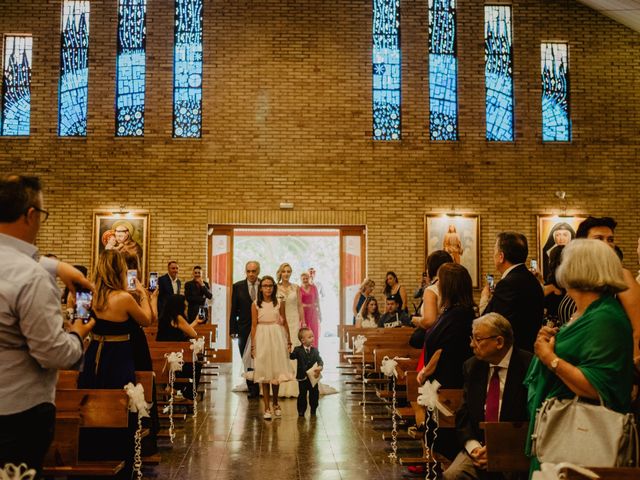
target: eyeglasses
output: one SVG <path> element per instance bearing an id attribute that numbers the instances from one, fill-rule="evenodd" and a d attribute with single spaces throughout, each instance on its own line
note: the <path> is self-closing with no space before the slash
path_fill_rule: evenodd
<path id="1" fill-rule="evenodd" d="M 491 336 L 483 337 L 479 338 L 472 336 L 469 337 L 471 342 L 477 344 L 478 344 L 483 341 L 489 339 L 497 338 L 500 335 L 495 335 Z"/>
<path id="2" fill-rule="evenodd" d="M 41 214 L 41 223 L 42 223 L 46 222 L 49 216 L 49 212 L 38 207 L 34 205 L 29 205 L 31 206 L 27 207 L 27 213 L 29 208 L 32 208 Z"/>

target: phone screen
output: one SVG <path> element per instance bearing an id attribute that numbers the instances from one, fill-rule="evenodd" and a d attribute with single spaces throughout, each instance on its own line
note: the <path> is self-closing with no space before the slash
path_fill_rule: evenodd
<path id="1" fill-rule="evenodd" d="M 151 291 L 155 291 L 157 287 L 158 276 L 158 272 L 150 272 L 149 283 L 149 290 Z"/>
<path id="2" fill-rule="evenodd" d="M 537 270 L 537 261 L 534 259 L 533 258 L 530 262 L 530 268 L 533 270 Z"/>
<path id="3" fill-rule="evenodd" d="M 135 290 L 136 287 L 135 280 L 137 277 L 137 271 L 135 270 L 127 270 L 127 289 L 130 290 Z"/>
<path id="4" fill-rule="evenodd" d="M 493 275 L 489 274 L 486 275 L 487 283 L 488 284 L 490 289 L 493 290 L 495 285 L 494 283 L 494 279 Z"/>
<path id="5" fill-rule="evenodd" d="M 83 323 L 88 323 L 90 315 L 92 299 L 93 295 L 91 291 L 85 290 L 78 290 L 76 293 L 76 306 L 75 317 L 82 319 Z"/>
<path id="6" fill-rule="evenodd" d="M 203 320 L 207 319 L 206 318 L 206 308 L 203 306 L 202 305 L 199 309 L 198 316 Z"/>

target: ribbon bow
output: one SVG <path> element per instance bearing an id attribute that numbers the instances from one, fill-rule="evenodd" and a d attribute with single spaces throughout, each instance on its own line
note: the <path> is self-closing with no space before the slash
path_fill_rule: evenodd
<path id="1" fill-rule="evenodd" d="M 165 354 L 166 361 L 169 367 L 170 372 L 182 371 L 184 363 L 183 356 L 183 352 L 181 351 L 179 352 L 172 352 L 168 354 Z"/>
<path id="2" fill-rule="evenodd" d="M 381 362 L 381 366 L 380 369 L 383 374 L 388 377 L 392 376 L 396 377 L 398 376 L 396 368 L 398 362 L 394 359 L 391 359 L 386 355 Z"/>
<path id="3" fill-rule="evenodd" d="M 144 396 L 144 390 L 143 386 L 139 383 L 134 386 L 130 381 L 124 388 L 129 398 L 129 412 L 137 412 L 140 417 L 149 417 L 149 413 L 148 411 L 151 405 L 146 403 Z"/>
<path id="4" fill-rule="evenodd" d="M 356 353 L 362 353 L 363 348 L 364 344 L 367 340 L 366 336 L 362 335 L 357 335 L 357 337 L 353 340 L 353 344 L 355 352 Z"/>
<path id="5" fill-rule="evenodd" d="M 36 472 L 34 469 L 29 469 L 27 465 L 23 463 L 18 466 L 11 463 L 6 463 L 1 471 L 0 469 L 0 480 L 32 480 L 35 478 Z"/>
<path id="6" fill-rule="evenodd" d="M 195 355 L 202 353 L 204 350 L 204 337 L 200 337 L 196 339 L 190 339 L 191 345 L 190 344 L 190 349 L 192 350 Z"/>
<path id="7" fill-rule="evenodd" d="M 441 385 L 436 379 L 432 381 L 426 381 L 424 385 L 418 389 L 420 393 L 417 400 L 419 404 L 426 407 L 432 411 L 436 409 L 445 416 L 449 417 L 454 415 L 453 411 L 439 401 L 438 396 L 438 390 Z"/>

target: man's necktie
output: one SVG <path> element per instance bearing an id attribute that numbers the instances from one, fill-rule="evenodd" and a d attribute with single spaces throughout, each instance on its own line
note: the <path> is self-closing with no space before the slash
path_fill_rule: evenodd
<path id="1" fill-rule="evenodd" d="M 500 367 L 494 366 L 493 369 L 493 373 L 489 383 L 489 387 L 487 393 L 485 409 L 485 421 L 490 422 L 498 422 L 499 420 L 500 383 L 499 373 Z"/>
<path id="2" fill-rule="evenodd" d="M 309 347 L 305 347 L 305 350 L 308 355 L 310 353 L 310 349 Z"/>
<path id="3" fill-rule="evenodd" d="M 256 285 L 254 282 L 251 286 L 250 291 L 250 296 L 253 302 L 254 301 L 256 300 Z"/>

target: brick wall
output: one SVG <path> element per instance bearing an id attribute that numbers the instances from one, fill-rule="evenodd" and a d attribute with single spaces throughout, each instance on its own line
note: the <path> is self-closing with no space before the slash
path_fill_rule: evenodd
<path id="1" fill-rule="evenodd" d="M 1 1 L 0 32 L 34 34 L 32 109 L 32 135 L 28 138 L 0 139 L 0 170 L 40 175 L 46 183 L 46 204 L 52 214 L 39 239 L 40 247 L 72 262 L 89 263 L 93 209 L 108 207 L 146 208 L 151 212 L 150 269 L 164 271 L 166 259 L 175 257 L 184 267 L 205 261 L 208 210 L 276 210 L 280 201 L 294 201 L 296 210 L 331 210 L 366 211 L 370 273 L 381 282 L 385 271 L 392 268 L 411 289 L 423 268 L 423 215 L 428 212 L 473 212 L 481 215 L 482 271 L 492 270 L 492 247 L 496 233 L 506 228 L 524 232 L 535 246 L 535 213 L 559 213 L 562 209 L 554 191 L 567 191 L 567 211 L 613 215 L 620 223 L 618 238 L 629 268 L 636 269 L 635 241 L 640 230 L 637 214 L 640 174 L 635 162 L 640 142 L 640 35 L 573 1 L 514 0 L 516 142 L 492 145 L 484 140 L 483 4 L 476 0 L 458 0 L 459 102 L 460 142 L 430 143 L 428 128 L 427 0 L 402 2 L 403 141 L 394 143 L 371 142 L 371 0 L 247 1 L 205 2 L 203 139 L 195 140 L 171 139 L 172 89 L 173 1 L 148 0 L 146 131 L 144 139 L 114 138 L 116 0 L 91 1 L 88 137 L 80 140 L 56 137 L 60 1 L 38 0 L 24 2 Z M 539 43 L 548 40 L 569 41 L 570 53 L 573 142 L 569 144 L 541 144 Z"/>

